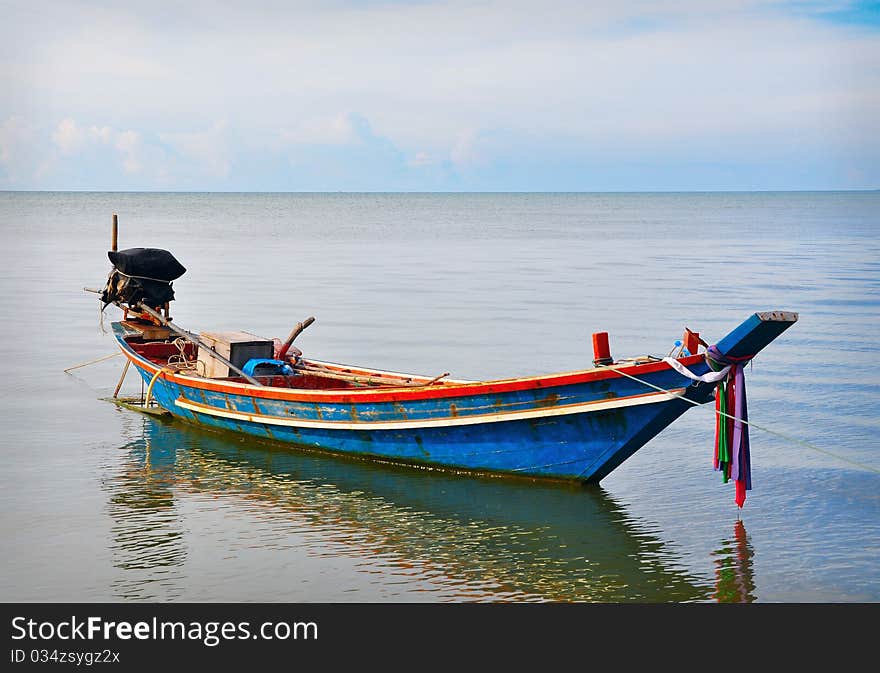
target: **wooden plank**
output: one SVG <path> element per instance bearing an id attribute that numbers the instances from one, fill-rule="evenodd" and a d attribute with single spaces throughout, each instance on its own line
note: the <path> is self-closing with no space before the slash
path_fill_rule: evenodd
<path id="1" fill-rule="evenodd" d="M 171 330 L 164 326 L 143 323 L 132 321 L 122 321 L 121 323 L 128 331 L 137 332 L 145 340 L 164 340 L 170 337 Z"/>
<path id="2" fill-rule="evenodd" d="M 272 341 L 244 331 L 209 332 L 203 331 L 198 334 L 203 340 L 208 341 L 220 342 L 228 344 L 261 344 Z"/>
<path id="3" fill-rule="evenodd" d="M 151 416 L 163 418 L 169 418 L 172 416 L 171 412 L 155 404 L 149 406 L 145 406 L 144 402 L 138 398 L 102 398 L 115 404 L 120 407 L 146 414 Z"/>

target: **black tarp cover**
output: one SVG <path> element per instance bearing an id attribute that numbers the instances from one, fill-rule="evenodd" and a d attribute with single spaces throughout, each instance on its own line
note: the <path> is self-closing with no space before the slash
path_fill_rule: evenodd
<path id="1" fill-rule="evenodd" d="M 166 250 L 151 248 L 132 248 L 120 251 L 109 251 L 108 256 L 114 266 L 101 297 L 104 306 L 114 302 L 123 302 L 133 306 L 142 301 L 152 307 L 158 307 L 174 299 L 174 292 L 170 283 L 185 273 L 186 269 Z"/>
<path id="2" fill-rule="evenodd" d="M 116 269 L 129 276 L 139 277 L 169 282 L 178 278 L 184 274 L 186 270 L 168 250 L 150 248 L 131 248 L 120 251 L 109 251 L 108 256 L 111 262 Z"/>

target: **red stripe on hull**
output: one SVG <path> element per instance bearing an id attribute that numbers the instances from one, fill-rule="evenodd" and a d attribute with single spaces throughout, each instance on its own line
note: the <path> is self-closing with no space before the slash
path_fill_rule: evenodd
<path id="1" fill-rule="evenodd" d="M 237 384 L 193 377 L 182 377 L 171 372 L 163 372 L 160 377 L 180 385 L 222 393 L 239 395 L 246 394 L 253 397 L 298 402 L 335 402 L 351 404 L 370 402 L 391 402 L 502 393 L 570 385 L 620 377 L 613 368 L 551 374 L 542 376 L 482 382 L 443 385 L 420 388 L 397 388 L 389 390 L 377 390 L 373 389 L 318 392 L 284 388 L 263 387 L 246 384 Z M 635 366 L 621 367 L 620 371 L 636 375 L 648 374 L 669 369 L 669 365 L 663 361 Z M 153 374 L 162 367 L 125 349 L 124 354 L 131 360 Z M 695 365 L 704 361 L 704 355 L 694 355 L 678 359 L 685 365 Z"/>

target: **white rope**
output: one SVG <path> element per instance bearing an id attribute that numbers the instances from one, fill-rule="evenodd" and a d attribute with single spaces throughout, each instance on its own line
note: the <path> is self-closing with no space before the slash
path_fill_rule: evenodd
<path id="1" fill-rule="evenodd" d="M 880 473 L 880 469 L 875 468 L 828 451 L 801 439 L 789 436 L 735 416 L 709 407 L 715 414 L 727 417 L 741 422 L 749 426 L 777 436 L 791 442 L 796 443 L 844 462 L 854 465 L 871 472 Z M 616 373 L 659 391 L 687 402 L 697 407 L 705 408 L 702 403 L 690 399 L 684 396 L 662 388 L 617 369 L 611 369 Z M 609 365 L 599 365 L 610 369 Z"/>
<path id="2" fill-rule="evenodd" d="M 107 330 L 104 324 L 104 314 L 103 309 L 99 303 L 98 309 L 99 307 L 99 327 L 102 334 L 107 334 Z"/>
<path id="3" fill-rule="evenodd" d="M 119 274 L 128 278 L 141 279 L 154 281 L 170 285 L 173 281 L 144 276 L 133 275 L 127 274 L 116 268 L 116 270 Z"/>
<path id="4" fill-rule="evenodd" d="M 198 375 L 198 361 L 194 361 L 187 358 L 186 353 L 186 346 L 188 342 L 182 337 L 178 337 L 171 342 L 178 349 L 179 353 L 170 355 L 167 362 L 168 366 L 172 367 L 178 371 L 195 371 Z M 201 363 L 204 367 L 204 363 Z"/>
<path id="5" fill-rule="evenodd" d="M 114 353 L 104 356 L 100 358 L 76 365 L 67 368 L 63 370 L 65 373 L 69 373 L 72 370 L 98 363 L 118 356 L 122 354 L 122 350 Z"/>

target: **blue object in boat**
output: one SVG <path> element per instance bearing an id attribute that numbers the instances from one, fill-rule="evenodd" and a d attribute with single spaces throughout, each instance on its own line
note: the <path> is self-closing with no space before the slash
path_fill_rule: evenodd
<path id="1" fill-rule="evenodd" d="M 686 357 L 692 355 L 689 350 L 685 347 L 683 347 L 683 342 L 680 340 L 676 340 L 674 343 L 673 353 L 675 349 L 680 349 L 678 357 Z"/>
<path id="2" fill-rule="evenodd" d="M 292 367 L 287 363 L 280 360 L 261 358 L 252 358 L 246 362 L 242 369 L 243 372 L 250 376 L 267 375 L 292 375 L 295 373 Z"/>

